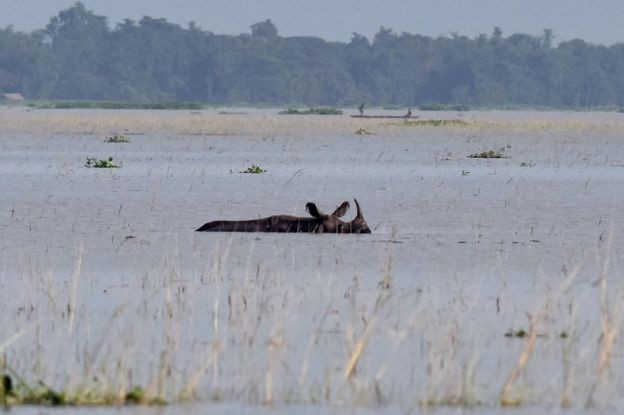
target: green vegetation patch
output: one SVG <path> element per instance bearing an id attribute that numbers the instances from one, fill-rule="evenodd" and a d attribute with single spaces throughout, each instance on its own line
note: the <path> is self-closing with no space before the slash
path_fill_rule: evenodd
<path id="1" fill-rule="evenodd" d="M 115 162 L 111 156 L 107 159 L 98 159 L 94 157 L 88 157 L 85 163 L 86 168 L 122 168 L 122 162 Z"/>
<path id="2" fill-rule="evenodd" d="M 240 173 L 251 174 L 259 174 L 267 172 L 267 170 L 262 168 L 261 167 L 254 164 L 253 165 L 249 167 L 245 170 L 240 171 Z"/>
<path id="3" fill-rule="evenodd" d="M 470 111 L 469 107 L 465 105 L 460 105 L 444 104 L 434 103 L 432 104 L 428 104 L 419 106 L 418 109 L 421 111 L 456 111 L 460 112 L 465 111 Z"/>
<path id="4" fill-rule="evenodd" d="M 498 150 L 489 150 L 470 154 L 466 157 L 471 158 L 487 158 L 492 159 L 509 158 L 505 154 L 506 147 L 503 147 Z"/>
<path id="5" fill-rule="evenodd" d="M 385 110 L 403 110 L 407 107 L 409 107 L 409 105 L 408 105 L 388 104 L 387 105 L 383 105 L 382 108 Z"/>
<path id="6" fill-rule="evenodd" d="M 17 404 L 41 405 L 54 406 L 65 405 L 67 401 L 65 394 L 54 390 L 46 385 L 42 382 L 32 385 L 27 384 L 23 379 L 14 372 L 9 373 L 6 369 L 2 371 L 2 385 L 0 385 L 0 400 L 5 408 Z"/>
<path id="7" fill-rule="evenodd" d="M 457 126 L 465 126 L 470 124 L 464 120 L 454 119 L 445 120 L 441 119 L 436 119 L 408 120 L 406 119 L 405 121 L 395 125 L 407 126 L 420 127 L 434 127 Z"/>
<path id="8" fill-rule="evenodd" d="M 306 110 L 301 110 L 294 108 L 290 108 L 284 111 L 282 111 L 278 114 L 285 115 L 342 115 L 344 111 L 331 107 L 312 107 Z"/>
<path id="9" fill-rule="evenodd" d="M 163 405 L 167 402 L 160 397 L 152 396 L 139 386 L 135 386 L 127 391 L 98 391 L 97 387 L 91 388 L 82 388 L 74 393 L 70 393 L 53 389 L 41 381 L 30 383 L 26 381 L 14 370 L 4 363 L 0 369 L 0 403 L 6 408 L 16 405 L 72 406 L 93 406 L 134 405 Z"/>

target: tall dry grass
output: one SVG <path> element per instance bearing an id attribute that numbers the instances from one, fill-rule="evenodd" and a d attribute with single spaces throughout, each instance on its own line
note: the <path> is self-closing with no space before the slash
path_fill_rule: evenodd
<path id="1" fill-rule="evenodd" d="M 389 122 L 383 120 L 350 118 L 347 114 L 340 116 L 283 116 L 269 110 L 258 111 L 243 115 L 223 115 L 213 111 L 176 111 L 76 110 L 9 110 L 0 108 L 0 133 L 95 135 L 117 134 L 196 135 L 247 135 L 271 137 L 277 134 L 297 137 L 303 134 L 329 133 L 353 137 L 353 132 L 362 128 L 375 130 L 384 135 L 403 135 L 415 129 L 425 129 L 437 128 L 473 132 L 485 130 L 531 133 L 547 131 L 611 131 L 624 129 L 624 121 L 615 116 L 607 119 L 599 119 L 588 117 L 563 117 L 559 114 L 539 117 L 525 117 L 503 116 L 499 113 L 470 113 L 459 118 L 454 114 L 436 114 L 434 118 L 428 112 L 415 122 Z"/>
<path id="2" fill-rule="evenodd" d="M 230 401 L 269 405 L 321 403 L 342 406 L 418 408 L 436 406 L 560 405 L 566 407 L 620 407 L 619 386 L 624 383 L 623 360 L 616 347 L 621 330 L 622 287 L 613 279 L 609 289 L 609 252 L 589 302 L 577 284 L 582 265 L 560 278 L 545 277 L 552 289 L 536 296 L 536 311 L 526 318 L 526 337 L 504 338 L 506 313 L 515 307 L 517 292 L 502 293 L 501 313 L 496 313 L 480 289 L 439 287 L 433 275 L 418 288 L 408 289 L 397 284 L 379 285 L 396 268 L 389 266 L 391 254 L 380 255 L 380 276 L 376 282 L 361 281 L 356 275 L 344 290 L 334 289 L 340 275 L 311 275 L 308 281 L 293 281 L 275 258 L 256 259 L 253 244 L 245 264 L 229 260 L 232 237 L 215 245 L 212 262 L 192 271 L 182 267 L 175 254 L 163 258 L 163 264 L 119 291 L 114 304 L 92 302 L 102 282 L 81 274 L 81 251 L 77 249 L 73 274 L 66 280 L 31 268 L 25 261 L 19 276 L 5 280 L 1 305 L 2 327 L 0 349 L 12 371 L 34 385 L 39 381 L 63 391 L 72 402 L 95 404 L 121 403 L 135 386 L 144 388 L 144 402 L 196 400 Z M 285 256 L 286 252 L 276 252 L 276 259 Z M 572 312 L 582 306 L 584 313 Z"/>

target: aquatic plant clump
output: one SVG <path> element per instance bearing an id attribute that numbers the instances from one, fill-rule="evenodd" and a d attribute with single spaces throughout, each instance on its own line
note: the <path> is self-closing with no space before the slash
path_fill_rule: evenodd
<path id="1" fill-rule="evenodd" d="M 470 154 L 466 157 L 471 158 L 487 158 L 494 159 L 507 158 L 509 157 L 505 155 L 505 149 L 504 147 L 498 150 L 489 150 Z"/>
<path id="2" fill-rule="evenodd" d="M 365 128 L 361 128 L 355 131 L 354 130 L 354 134 L 359 135 L 372 135 L 373 133 L 369 130 Z"/>
<path id="3" fill-rule="evenodd" d="M 259 174 L 267 172 L 267 170 L 257 165 L 253 164 L 251 164 L 253 165 L 244 170 L 240 171 L 240 173 L 249 174 Z"/>
<path id="4" fill-rule="evenodd" d="M 86 168 L 122 168 L 122 162 L 115 162 L 111 156 L 107 159 L 100 159 L 93 157 L 88 157 L 85 163 Z"/>
<path id="5" fill-rule="evenodd" d="M 128 143 L 130 140 L 125 135 L 121 134 L 116 134 L 111 136 L 106 139 L 106 142 L 111 143 Z"/>

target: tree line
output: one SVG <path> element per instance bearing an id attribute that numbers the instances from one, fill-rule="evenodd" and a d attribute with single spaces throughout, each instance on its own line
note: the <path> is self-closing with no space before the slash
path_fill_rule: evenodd
<path id="1" fill-rule="evenodd" d="M 591 44 L 579 39 L 554 44 L 552 31 L 545 29 L 541 35 L 514 34 L 506 37 L 500 29 L 472 38 L 455 33 L 435 38 L 414 34 L 398 33 L 383 27 L 370 39 L 355 32 L 349 43 L 328 41 L 313 37 L 282 37 L 270 19 L 253 24 L 249 33 L 236 36 L 213 34 L 190 22 L 186 28 L 159 18 L 143 17 L 139 22 L 127 19 L 111 28 L 105 17 L 96 15 L 79 2 L 51 18 L 45 29 L 24 33 L 9 27 L 0 30 L 0 92 L 20 92 L 30 99 L 85 100 L 108 100 L 142 102 L 193 101 L 216 104 L 286 105 L 293 104 L 322 105 L 416 105 L 434 103 L 500 107 L 512 105 L 578 108 L 585 107 L 624 107 L 624 42 L 609 46 Z"/>

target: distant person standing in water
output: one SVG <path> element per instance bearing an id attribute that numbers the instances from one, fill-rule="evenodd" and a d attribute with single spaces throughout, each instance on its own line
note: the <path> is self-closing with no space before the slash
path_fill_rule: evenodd
<path id="1" fill-rule="evenodd" d="M 408 108 L 408 109 L 407 113 L 405 117 L 408 118 L 410 118 L 412 114 L 412 112 L 411 108 Z"/>
<path id="2" fill-rule="evenodd" d="M 363 116 L 364 112 L 364 103 L 363 103 L 358 107 L 359 113 L 360 111 L 360 116 Z"/>

